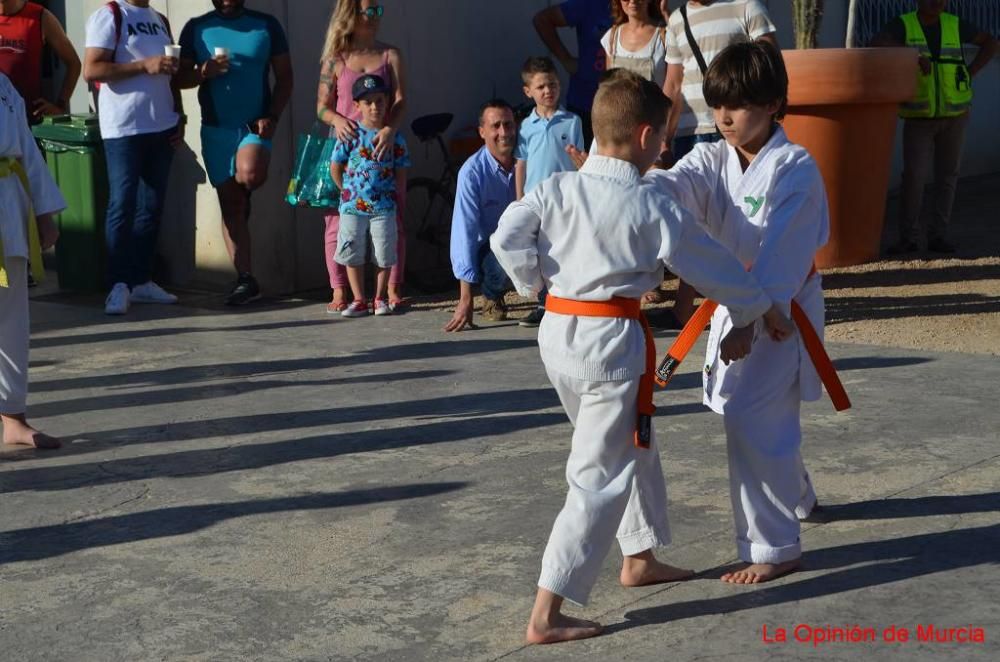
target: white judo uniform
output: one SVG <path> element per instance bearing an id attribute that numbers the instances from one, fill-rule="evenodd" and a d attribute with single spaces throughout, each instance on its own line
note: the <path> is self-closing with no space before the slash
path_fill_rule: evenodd
<path id="1" fill-rule="evenodd" d="M 32 204 L 36 214 L 53 213 L 62 210 L 66 205 L 39 152 L 27 124 L 24 102 L 7 77 L 0 72 L 0 238 L 3 254 L 3 267 L 7 273 L 8 287 L 0 287 L 0 414 L 22 414 L 26 409 L 29 333 L 27 275 L 29 252 L 28 217 Z M 32 193 L 30 199 L 18 176 L 4 163 L 6 159 L 14 159 L 24 167 Z"/>
<path id="2" fill-rule="evenodd" d="M 659 187 L 643 181 L 635 165 L 611 158 L 592 155 L 578 173 L 556 173 L 506 210 L 489 245 L 521 294 L 534 297 L 543 285 L 554 296 L 579 301 L 605 301 L 615 297 L 637 299 L 662 281 L 664 265 L 719 301 L 727 301 L 734 321 L 742 327 L 766 312 L 773 303 L 743 266 L 705 232 Z M 639 380 L 645 369 L 645 337 L 639 320 L 567 315 L 548 312 L 537 334 L 542 361 L 574 428 L 566 473 L 569 489 L 565 504 L 557 517 L 543 557 L 539 586 L 578 604 L 585 604 L 603 560 L 616 536 L 625 556 L 670 543 L 665 485 L 655 440 L 648 450 L 633 445 Z"/>
<path id="3" fill-rule="evenodd" d="M 800 339 L 778 343 L 759 331 L 749 357 L 726 366 L 719 358 L 719 342 L 733 326 L 732 311 L 721 305 L 713 315 L 703 375 L 705 405 L 724 416 L 737 549 L 742 560 L 754 563 L 781 563 L 801 556 L 799 517 L 806 517 L 817 500 L 801 457 L 800 400 L 816 400 L 822 396 L 821 382 Z M 802 307 L 819 336 L 823 336 L 824 306 L 820 274 L 811 273 L 815 254 L 829 239 L 829 217 L 825 189 L 818 167 L 805 149 L 790 142 L 780 127 L 743 173 L 736 150 L 725 142 L 699 145 L 670 170 L 647 173 L 646 180 L 659 183 L 701 222 L 706 231 L 753 271 L 768 296 L 788 315 L 793 298 Z"/>

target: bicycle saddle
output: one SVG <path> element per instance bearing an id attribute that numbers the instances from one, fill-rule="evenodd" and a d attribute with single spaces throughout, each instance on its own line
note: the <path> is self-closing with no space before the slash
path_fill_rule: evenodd
<path id="1" fill-rule="evenodd" d="M 426 142 L 441 134 L 448 128 L 452 121 L 454 116 L 450 113 L 441 113 L 423 116 L 416 119 L 411 123 L 411 128 L 415 136 L 422 142 Z"/>

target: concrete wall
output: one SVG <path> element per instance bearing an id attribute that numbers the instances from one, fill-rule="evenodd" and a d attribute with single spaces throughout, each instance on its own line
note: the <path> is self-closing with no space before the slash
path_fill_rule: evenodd
<path id="1" fill-rule="evenodd" d="M 400 47 L 407 61 L 409 111 L 407 122 L 423 114 L 452 111 L 456 116 L 455 128 L 473 125 L 478 104 L 496 94 L 516 103 L 522 99 L 518 71 L 525 56 L 545 52 L 529 21 L 534 12 L 554 3 L 550 0 L 386 0 L 381 38 Z M 288 31 L 296 73 L 296 94 L 276 137 L 269 184 L 254 196 L 253 228 L 255 268 L 266 290 L 275 293 L 322 287 L 326 281 L 323 248 L 323 220 L 319 211 L 290 209 L 282 200 L 292 165 L 296 132 L 307 130 L 313 123 L 318 57 L 333 0 L 248 0 L 249 7 L 277 15 Z M 185 107 L 190 119 L 186 148 L 180 151 L 175 165 L 161 243 L 170 282 L 218 286 L 233 277 L 221 238 L 219 209 L 214 190 L 208 185 L 200 162 L 199 111 L 194 91 L 185 94 Z M 977 79 L 975 109 L 962 170 L 967 175 L 1000 171 L 1000 133 L 990 124 L 1000 110 L 1000 61 L 995 61 Z M 52 3 L 54 10 L 64 13 L 71 39 L 83 48 L 85 18 L 105 2 L 101 0 L 72 0 Z M 847 1 L 829 1 L 820 39 L 821 47 L 838 47 L 844 45 Z M 177 34 L 188 19 L 211 9 L 210 0 L 153 0 L 153 6 L 168 15 Z M 768 6 L 779 31 L 782 47 L 793 47 L 790 6 L 786 0 L 768 0 Z M 416 174 L 436 174 L 441 167 L 434 151 L 416 143 L 407 130 Z M 72 106 L 79 113 L 88 105 L 82 83 Z M 897 154 L 893 180 L 898 178 L 900 158 Z M 572 47 L 572 32 L 563 36 Z"/>

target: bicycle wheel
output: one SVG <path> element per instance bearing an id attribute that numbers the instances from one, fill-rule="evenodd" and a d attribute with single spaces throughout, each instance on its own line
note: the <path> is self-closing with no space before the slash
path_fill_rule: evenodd
<path id="1" fill-rule="evenodd" d="M 453 203 L 452 197 L 434 180 L 427 178 L 415 178 L 408 183 L 404 222 L 407 229 L 406 281 L 425 293 L 434 293 L 453 288 L 455 283 L 450 261 L 450 232 Z"/>

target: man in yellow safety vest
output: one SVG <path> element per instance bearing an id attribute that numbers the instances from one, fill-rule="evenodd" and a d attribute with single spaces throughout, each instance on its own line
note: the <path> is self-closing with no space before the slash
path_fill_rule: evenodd
<path id="1" fill-rule="evenodd" d="M 904 118 L 903 169 L 899 225 L 899 242 L 888 250 L 890 254 L 904 254 L 919 250 L 917 230 L 925 184 L 933 167 L 936 193 L 934 212 L 926 234 L 928 251 L 936 253 L 954 253 L 956 249 L 947 239 L 946 234 L 955 194 L 965 133 L 973 94 L 972 79 L 997 52 L 997 40 L 955 15 L 944 12 L 949 0 L 916 0 L 917 10 L 893 19 L 873 41 L 872 46 L 891 47 L 908 46 L 917 48 L 919 56 L 917 96 L 900 106 L 900 116 Z M 977 57 L 967 66 L 963 44 L 973 44 L 979 47 Z"/>

